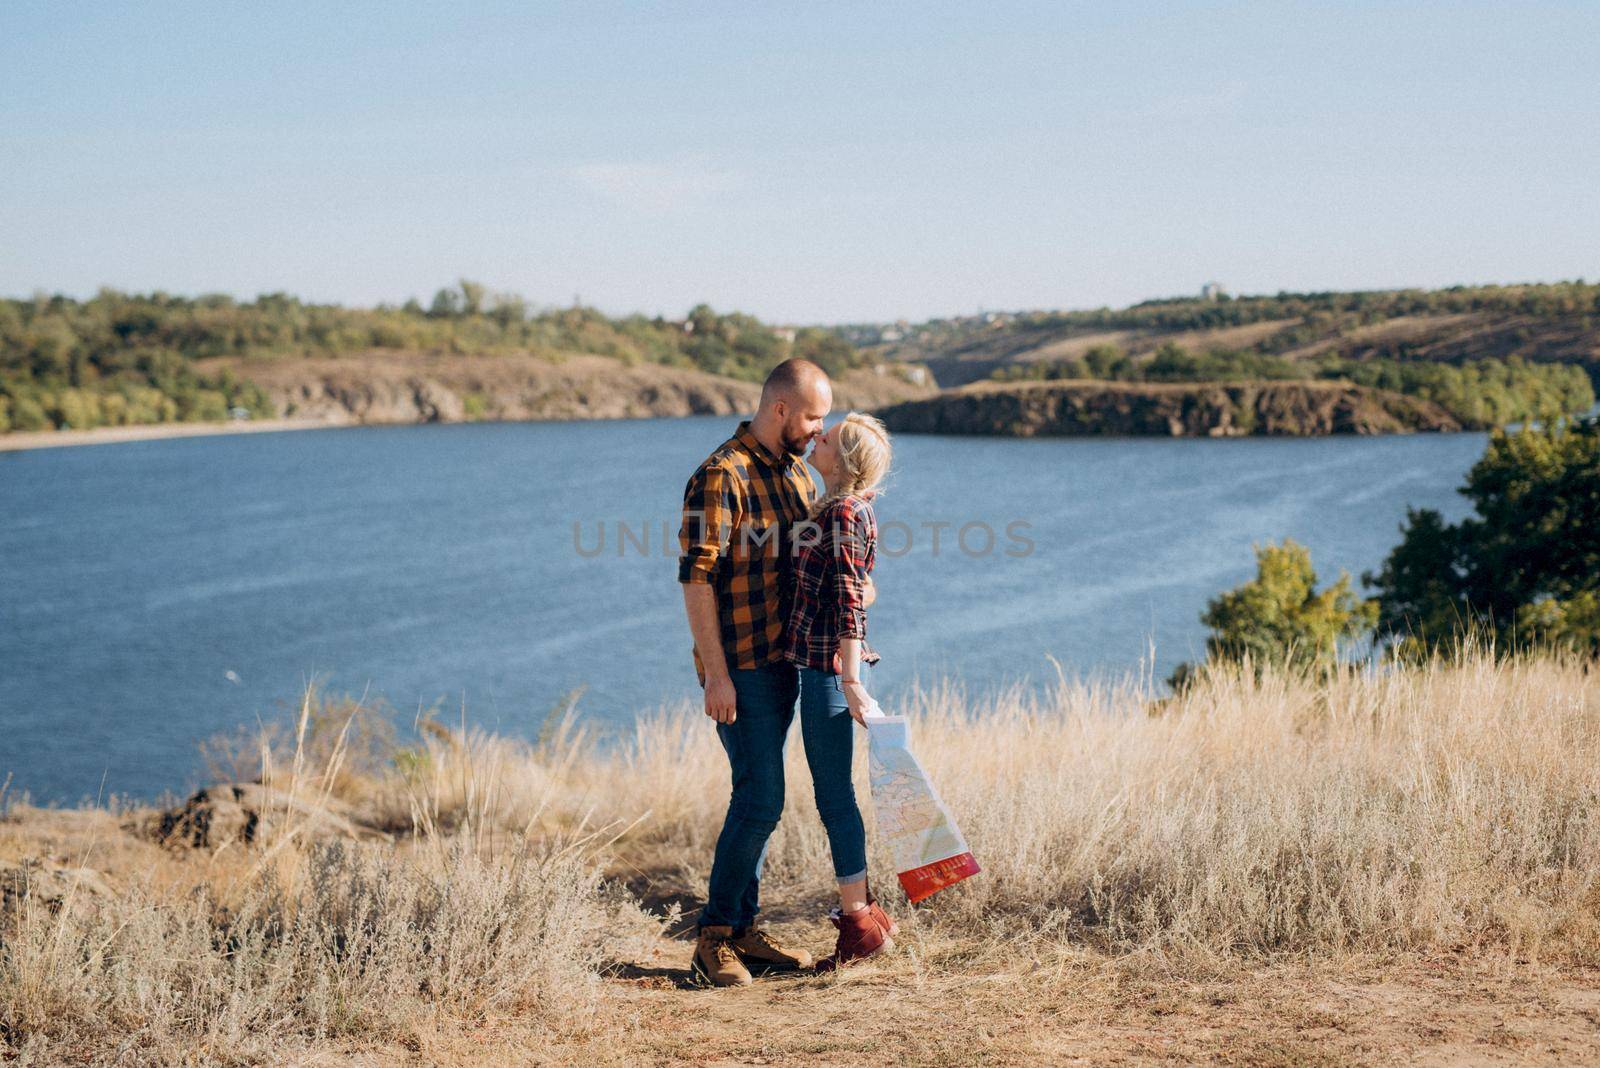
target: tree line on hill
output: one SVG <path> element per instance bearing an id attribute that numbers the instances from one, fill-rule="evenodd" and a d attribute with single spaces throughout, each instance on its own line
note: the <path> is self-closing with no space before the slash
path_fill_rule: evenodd
<path id="1" fill-rule="evenodd" d="M 1297 323 L 1263 341 L 1264 348 L 1278 352 L 1326 335 L 1402 317 L 1481 313 L 1546 320 L 1567 319 L 1586 331 L 1600 325 L 1600 284 L 1582 281 L 1502 286 L 1457 286 L 1435 290 L 1333 291 L 1209 298 L 1183 297 L 1148 300 L 1123 309 L 1104 308 L 1075 311 L 1031 311 L 928 321 L 915 325 L 901 324 L 901 331 L 926 348 L 953 348 L 1002 326 L 1011 331 L 1049 333 L 1111 331 L 1169 332 L 1220 329 L 1270 322 Z M 882 333 L 877 325 L 854 324 L 843 329 L 862 341 Z"/>
<path id="2" fill-rule="evenodd" d="M 1208 627 L 1207 658 L 1222 664 L 1288 664 L 1318 673 L 1333 670 L 1342 649 L 1368 638 L 1392 661 L 1415 662 L 1477 642 L 1503 653 L 1556 648 L 1592 658 L 1600 654 L 1600 419 L 1590 418 L 1495 433 L 1459 491 L 1473 504 L 1473 515 L 1450 524 L 1435 509 L 1408 510 L 1400 541 L 1377 571 L 1363 575 L 1362 583 L 1376 593 L 1368 600 L 1355 594 L 1348 574 L 1320 591 L 1308 550 L 1292 541 L 1257 547 L 1257 577 L 1211 600 L 1201 620 Z M 1168 681 L 1176 688 L 1189 684 L 1198 668 L 1184 663 Z"/>
<path id="3" fill-rule="evenodd" d="M 1531 363 L 1518 357 L 1473 360 L 1455 364 L 1382 358 L 1359 361 L 1329 357 L 1292 360 L 1273 354 L 1247 350 L 1212 349 L 1198 355 L 1168 341 L 1146 359 L 1134 359 L 1114 345 L 1095 345 L 1078 358 L 1012 363 L 997 369 L 990 377 L 1002 381 L 1045 381 L 1079 379 L 1139 382 L 1220 382 L 1266 380 L 1326 380 L 1385 389 L 1439 403 L 1467 428 L 1482 429 L 1530 420 L 1543 420 L 1587 412 L 1597 402 L 1589 375 L 1575 364 Z"/>
<path id="4" fill-rule="evenodd" d="M 270 414 L 272 405 L 258 388 L 236 375 L 202 373 L 195 362 L 220 355 L 262 360 L 341 355 L 382 349 L 454 353 L 527 353 L 555 359 L 566 353 L 598 354 L 632 362 L 652 362 L 758 382 L 781 359 L 803 355 L 836 375 L 864 362 L 858 351 L 831 330 L 809 327 L 781 333 L 749 315 L 717 313 L 702 303 L 680 321 L 638 315 L 614 318 L 588 307 L 537 309 L 515 294 L 493 293 L 479 283 L 465 281 L 437 292 L 426 308 L 415 300 L 368 309 L 308 303 L 280 292 L 241 302 L 223 294 L 187 298 L 163 293 L 132 295 L 106 290 L 84 301 L 60 295 L 0 301 L 0 431 L 223 419 L 236 407 L 255 417 Z"/>
<path id="5" fill-rule="evenodd" d="M 1298 293 L 1282 292 L 1270 296 L 1220 297 L 1215 299 L 1173 298 L 1146 301 L 1124 309 L 1045 313 L 1019 318 L 1017 325 L 1037 329 L 1051 329 L 1066 325 L 1113 329 L 1192 330 L 1221 328 L 1300 318 L 1313 325 L 1367 325 L 1398 317 L 1486 312 L 1542 318 L 1577 317 L 1600 322 L 1600 283 L 1574 282 L 1513 286 L 1455 286 L 1444 289 Z"/>

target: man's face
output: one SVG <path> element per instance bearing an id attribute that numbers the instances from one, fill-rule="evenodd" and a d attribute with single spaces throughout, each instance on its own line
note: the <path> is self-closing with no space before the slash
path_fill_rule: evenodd
<path id="1" fill-rule="evenodd" d="M 831 388 L 826 381 L 816 381 L 799 390 L 787 405 L 780 439 L 785 450 L 792 455 L 801 456 L 814 438 L 822 432 L 824 423 L 831 407 Z"/>

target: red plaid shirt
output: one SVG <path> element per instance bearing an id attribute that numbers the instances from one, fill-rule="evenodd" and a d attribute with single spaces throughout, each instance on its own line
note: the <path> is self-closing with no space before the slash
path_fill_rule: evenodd
<path id="1" fill-rule="evenodd" d="M 784 658 L 797 665 L 832 672 L 840 638 L 857 638 L 863 642 L 862 660 L 873 663 L 880 658 L 865 645 L 867 616 L 864 596 L 867 579 L 874 566 L 877 526 L 871 502 L 860 496 L 846 496 L 832 502 L 813 520 L 817 527 L 798 536 L 794 564 L 794 598 L 784 635 Z"/>

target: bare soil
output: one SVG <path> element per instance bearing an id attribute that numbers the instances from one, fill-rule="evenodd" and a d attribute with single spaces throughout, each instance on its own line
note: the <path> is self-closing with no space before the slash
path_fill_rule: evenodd
<path id="1" fill-rule="evenodd" d="M 1022 931 L 1017 944 L 979 948 L 956 937 L 913 939 L 888 960 L 858 966 L 837 979 L 763 978 L 744 989 L 700 990 L 687 987 L 688 942 L 662 944 L 644 959 L 622 966 L 608 984 L 609 1012 L 635 1022 L 614 1055 L 587 1048 L 584 1055 L 620 1063 L 707 1064 L 856 1064 L 866 1060 L 928 1064 L 1129 1064 L 1215 1063 L 1261 1065 L 1412 1064 L 1439 1065 L 1582 1064 L 1600 1060 L 1600 973 L 1559 969 L 1472 953 L 1394 959 L 1224 965 L 1200 979 L 1166 971 L 1159 956 L 1111 958 L 1091 951 L 1034 952 Z M 818 951 L 828 947 L 816 924 L 785 929 Z"/>

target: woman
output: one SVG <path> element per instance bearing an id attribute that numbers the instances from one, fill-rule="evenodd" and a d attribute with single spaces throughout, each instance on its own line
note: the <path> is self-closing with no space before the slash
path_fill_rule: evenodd
<path id="1" fill-rule="evenodd" d="M 829 971 L 891 948 L 896 926 L 872 896 L 866 881 L 865 834 L 851 779 L 853 721 L 861 724 L 870 699 L 862 678 L 862 667 L 879 659 L 866 645 L 865 585 L 874 563 L 877 528 L 870 496 L 888 472 L 892 452 L 888 435 L 879 419 L 853 412 L 817 438 L 809 459 L 825 483 L 825 491 L 811 510 L 811 521 L 796 538 L 793 606 L 785 633 L 785 658 L 800 668 L 802 738 L 813 781 L 817 808 L 829 837 L 840 901 L 828 918 L 840 931 L 834 954 L 818 963 L 818 970 Z"/>

